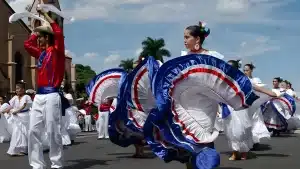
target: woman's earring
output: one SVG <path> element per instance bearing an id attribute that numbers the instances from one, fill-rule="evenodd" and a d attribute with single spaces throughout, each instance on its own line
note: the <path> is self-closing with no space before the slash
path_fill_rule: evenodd
<path id="1" fill-rule="evenodd" d="M 200 48 L 199 44 L 196 44 L 194 47 L 197 52 Z"/>

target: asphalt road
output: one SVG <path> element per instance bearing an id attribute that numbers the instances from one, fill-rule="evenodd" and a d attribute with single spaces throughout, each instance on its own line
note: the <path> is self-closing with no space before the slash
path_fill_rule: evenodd
<path id="1" fill-rule="evenodd" d="M 158 158 L 136 159 L 131 158 L 134 151 L 134 147 L 122 148 L 112 144 L 109 140 L 97 140 L 95 133 L 82 133 L 77 139 L 75 145 L 65 149 L 65 169 L 142 169 L 186 169 L 183 164 L 176 162 L 172 162 L 167 164 Z M 300 135 L 296 134 L 292 134 L 276 138 L 272 138 L 272 140 L 264 142 L 263 151 L 256 151 L 258 157 L 255 159 L 244 161 L 228 161 L 228 152 L 229 150 L 226 139 L 221 134 L 216 143 L 217 150 L 221 153 L 222 159 L 220 169 L 300 169 Z M 0 169 L 30 169 L 28 162 L 27 156 L 23 157 L 10 157 L 6 154 L 9 144 L 5 143 L 0 145 Z M 45 153 L 45 159 L 49 165 L 48 154 Z M 151 152 L 149 152 L 149 157 L 152 157 Z"/>

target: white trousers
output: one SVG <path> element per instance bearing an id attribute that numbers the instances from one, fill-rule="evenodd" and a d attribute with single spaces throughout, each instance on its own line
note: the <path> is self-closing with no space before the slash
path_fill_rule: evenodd
<path id="1" fill-rule="evenodd" d="M 91 117 L 91 115 L 86 115 L 84 116 L 85 120 L 85 130 L 83 131 L 92 131 Z"/>
<path id="2" fill-rule="evenodd" d="M 61 130 L 62 117 L 61 110 L 61 99 L 59 93 L 52 93 L 50 94 L 45 94 L 43 95 L 39 94 L 35 95 L 35 96 L 30 114 L 30 118 L 28 143 L 28 153 L 29 163 L 33 169 L 46 169 L 46 164 L 44 160 L 43 154 L 42 131 L 46 125 L 46 130 L 48 138 L 49 144 L 49 156 L 51 163 L 51 168 L 62 168 L 63 166 L 62 161 L 63 163 L 63 150 Z"/>
<path id="3" fill-rule="evenodd" d="M 97 127 L 98 133 L 98 138 L 109 138 L 108 132 L 108 128 L 109 112 L 107 111 L 103 112 L 99 112 L 99 117 L 97 121 L 98 125 Z"/>

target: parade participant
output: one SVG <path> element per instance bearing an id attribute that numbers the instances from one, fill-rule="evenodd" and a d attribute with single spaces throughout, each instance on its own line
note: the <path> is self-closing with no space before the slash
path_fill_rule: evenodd
<path id="1" fill-rule="evenodd" d="M 199 22 L 199 25 L 194 25 L 187 27 L 184 31 L 184 41 L 185 47 L 189 50 L 188 54 L 205 54 L 213 56 L 217 58 L 222 59 L 225 57 L 219 53 L 215 51 L 208 50 L 203 48 L 202 46 L 205 39 L 210 33 L 210 29 L 207 28 L 205 23 L 201 22 Z"/>
<path id="2" fill-rule="evenodd" d="M 252 125 L 253 145 L 253 150 L 257 150 L 259 149 L 260 141 L 263 138 L 270 138 L 270 134 L 264 122 L 264 120 L 260 107 L 262 105 L 259 105 L 259 107 L 254 106 L 250 109 L 252 110 L 248 110 L 250 118 L 252 121 L 253 127 Z M 255 90 L 259 92 L 260 93 L 267 93 L 270 95 L 274 95 L 275 97 L 280 94 L 278 92 L 277 94 L 269 90 L 262 88 L 266 84 L 263 84 L 259 78 L 253 76 L 252 74 L 255 67 L 252 63 L 248 64 L 245 64 L 243 70 L 245 74 L 250 80 Z M 260 104 L 262 104 L 267 101 L 271 99 L 267 97 L 265 101 Z M 261 98 L 263 97 L 261 96 L 260 96 Z"/>
<path id="3" fill-rule="evenodd" d="M 232 67 L 222 60 L 224 56 L 217 52 L 208 50 L 202 47 L 203 42 L 210 32 L 201 21 L 199 25 L 195 25 L 187 27 L 184 32 L 184 38 L 185 46 L 189 51 L 188 55 L 182 56 L 168 61 L 161 66 L 156 74 L 155 79 L 151 84 L 157 105 L 157 109 L 152 109 L 144 125 L 144 130 L 145 138 L 155 154 L 167 162 L 175 160 L 185 163 L 188 169 L 211 169 L 220 165 L 220 157 L 214 148 L 214 142 L 220 133 L 214 128 L 215 120 L 219 102 L 223 102 L 231 106 L 235 109 L 242 109 L 250 105 L 257 97 L 252 91 L 251 83 L 247 77 L 237 69 Z M 242 92 L 243 95 L 237 94 Z"/>
<path id="4" fill-rule="evenodd" d="M 229 144 L 229 147 L 233 150 L 232 154 L 229 159 L 230 160 L 236 160 L 240 159 L 243 160 L 247 159 L 247 153 L 250 149 L 248 145 L 248 140 L 252 139 L 251 128 L 252 124 L 248 114 L 247 109 L 236 111 L 231 107 L 223 104 L 222 107 L 222 113 L 224 120 L 224 128 L 225 128 L 224 132 Z M 241 68 L 240 61 L 238 60 L 229 60 L 228 63 L 229 64 L 233 67 L 237 69 Z"/>
<path id="5" fill-rule="evenodd" d="M 30 114 L 30 118 L 29 135 L 28 139 L 29 143 L 28 150 L 28 154 L 29 162 L 33 169 L 46 169 L 46 164 L 44 160 L 42 139 L 41 137 L 42 131 L 46 126 L 46 130 L 49 141 L 49 155 L 51 163 L 51 168 L 63 168 L 63 149 L 61 132 L 62 108 L 62 95 L 58 92 L 64 77 L 65 67 L 65 56 L 64 37 L 62 29 L 52 19 L 44 10 L 36 9 L 49 23 L 43 23 L 43 25 L 35 28 L 33 33 L 28 40 L 24 42 L 24 47 L 31 56 L 35 57 L 38 61 L 37 67 L 38 79 L 37 83 L 38 87 Z M 39 45 L 36 44 L 38 40 Z"/>
<path id="6" fill-rule="evenodd" d="M 250 152 L 249 151 L 253 144 L 252 139 L 252 121 L 250 117 L 249 116 L 249 112 L 251 109 L 238 110 L 238 111 L 233 110 L 230 106 L 226 106 L 225 108 L 223 105 L 223 113 L 230 110 L 230 114 L 224 119 L 225 123 L 225 134 L 227 137 L 229 142 L 229 146 L 232 148 L 233 152 L 229 160 L 236 160 L 238 159 L 245 160 L 254 156 L 254 154 Z M 261 87 L 254 84 L 252 84 L 255 91 L 262 93 L 269 96 L 270 97 L 276 97 L 277 95 L 271 91 L 268 90 Z M 236 60 L 231 60 L 227 62 L 234 67 L 238 69 L 239 69 L 241 64 L 240 65 L 239 60 L 235 61 Z M 255 101 L 255 102 L 259 101 L 259 99 Z"/>
<path id="7" fill-rule="evenodd" d="M 69 103 L 71 106 L 67 109 L 66 110 L 66 117 L 68 126 L 67 124 L 66 128 L 67 132 L 71 141 L 71 145 L 73 145 L 75 141 L 75 139 L 78 134 L 81 130 L 77 117 L 78 109 L 74 103 L 74 100 L 72 94 L 69 93 L 65 95 L 65 97 L 69 102 Z"/>
<path id="8" fill-rule="evenodd" d="M 97 126 L 98 134 L 98 139 L 109 138 L 108 130 L 109 110 L 113 100 L 108 98 L 106 98 L 102 104 L 101 103 L 98 109 L 99 110 L 97 124 L 98 122 L 98 128 Z"/>
<path id="9" fill-rule="evenodd" d="M 5 100 L 6 97 L 4 96 L 0 96 L 0 143 L 1 143 L 5 142 L 10 141 L 11 135 L 8 130 L 8 123 L 6 118 L 6 114 L 7 114 L 10 108 L 9 104 L 6 103 Z"/>
<path id="10" fill-rule="evenodd" d="M 88 101 L 86 101 L 83 105 L 83 109 L 84 109 L 86 113 L 84 117 L 85 121 L 84 130 L 85 132 L 92 131 L 92 121 L 91 117 L 92 119 L 91 115 L 92 111 L 91 113 L 92 109 L 92 103 Z"/>
<path id="11" fill-rule="evenodd" d="M 279 86 L 282 81 L 282 78 L 278 77 L 273 78 L 273 82 L 272 80 L 273 85 L 273 89 L 271 90 L 275 89 L 276 90 L 280 89 L 280 86 Z"/>
<path id="12" fill-rule="evenodd" d="M 157 71 L 162 64 L 160 61 L 151 56 L 146 57 L 140 56 L 134 65 L 134 69 L 128 74 L 127 79 L 127 84 L 126 91 L 124 96 L 126 99 L 128 112 L 124 112 L 124 120 L 126 127 L 132 131 L 132 135 L 134 135 L 138 141 L 132 143 L 135 147 L 135 154 L 132 156 L 135 158 L 145 158 L 146 156 L 144 153 L 144 146 L 147 144 L 144 138 L 143 129 L 144 124 L 152 108 L 156 108 L 155 100 L 152 91 L 151 86 L 151 82 L 152 82 Z"/>
<path id="13" fill-rule="evenodd" d="M 264 115 L 264 120 L 265 124 L 269 131 L 270 132 L 272 132 L 272 136 L 279 136 L 280 134 L 281 129 L 282 131 L 283 126 L 279 124 L 280 123 L 278 118 L 278 116 L 282 116 L 281 115 L 276 113 L 273 109 L 272 107 L 268 107 L 268 106 L 272 106 L 270 105 L 272 104 L 268 105 L 269 104 L 268 102 L 265 106 L 266 110 L 265 108 L 263 115 Z M 280 85 L 283 80 L 283 79 L 279 77 L 274 77 L 272 83 L 273 83 L 273 87 L 272 91 L 278 93 L 284 92 L 282 88 L 280 88 Z M 278 121 L 279 123 L 277 123 Z"/>
<path id="14" fill-rule="evenodd" d="M 31 96 L 25 95 L 25 83 L 22 81 L 16 84 L 16 96 L 14 96 L 9 102 L 10 107 L 11 105 L 10 113 L 12 114 L 13 122 L 13 127 L 11 139 L 10 144 L 10 146 L 7 152 L 9 155 L 14 156 L 21 156 L 27 154 L 28 145 L 28 141 L 27 136 L 28 136 L 29 110 L 31 106 L 32 101 L 30 97 Z"/>

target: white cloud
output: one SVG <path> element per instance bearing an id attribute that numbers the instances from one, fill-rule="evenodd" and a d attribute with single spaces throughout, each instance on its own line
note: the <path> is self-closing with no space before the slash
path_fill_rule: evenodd
<path id="1" fill-rule="evenodd" d="M 239 48 L 238 52 L 235 53 L 235 55 L 240 57 L 242 58 L 251 57 L 259 55 L 263 55 L 266 52 L 275 51 L 280 50 L 280 46 L 276 42 L 275 40 L 270 39 L 270 37 L 264 36 L 258 36 L 258 37 L 251 39 L 253 40 L 244 41 L 240 44 L 240 48 Z"/>
<path id="2" fill-rule="evenodd" d="M 249 10 L 249 0 L 218 0 L 217 7 L 216 6 L 217 11 L 218 11 L 226 13 L 234 14 L 238 13 L 242 13 Z"/>
<path id="3" fill-rule="evenodd" d="M 99 73 L 100 72 L 107 69 L 118 67 L 118 66 L 123 58 L 117 53 L 119 52 L 112 52 L 112 54 L 108 56 L 103 56 L 98 53 L 94 52 L 88 52 L 80 56 L 77 55 L 73 52 L 69 50 L 67 50 L 65 51 L 66 55 L 73 57 L 72 58 L 72 62 L 75 64 L 80 64 L 87 65 L 91 66 L 92 69 Z"/>
<path id="4" fill-rule="evenodd" d="M 262 22 L 273 22 L 273 19 L 269 15 L 274 8 L 283 4 L 288 3 L 293 0 L 279 1 L 281 0 L 202 0 L 166 0 L 162 1 L 158 0 L 73 0 L 74 5 L 71 8 L 64 9 L 78 20 L 93 19 L 103 19 L 107 21 L 130 22 L 169 22 L 178 23 L 196 21 L 200 19 L 202 20 L 209 21 L 209 23 L 230 22 L 234 23 L 247 22 L 261 23 Z"/>
<path id="5" fill-rule="evenodd" d="M 198 21 L 199 20 L 206 21 L 210 24 L 219 23 L 263 23 L 284 24 L 276 21 L 270 17 L 271 11 L 276 7 L 290 2 L 295 0 L 287 0 L 283 1 L 279 0 L 202 0 L 163 0 L 165 1 L 157 0 L 73 0 L 71 1 L 62 1 L 62 11 L 66 13 L 67 15 L 75 17 L 76 21 L 77 20 L 102 19 L 106 21 L 119 22 L 139 22 L 165 23 L 167 22 L 184 24 Z M 9 0 L 10 4 L 17 12 L 24 11 L 27 4 L 31 4 L 33 0 Z"/>
<path id="6" fill-rule="evenodd" d="M 85 53 L 83 56 L 84 58 L 89 59 L 93 59 L 98 56 L 99 56 L 99 54 L 94 52 L 88 52 L 90 53 Z"/>
<path id="7" fill-rule="evenodd" d="M 110 64 L 115 65 L 120 63 L 121 57 L 119 54 L 112 54 L 108 56 L 104 59 L 104 63 L 106 64 Z"/>

